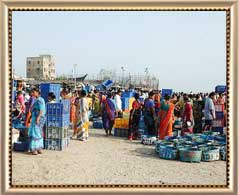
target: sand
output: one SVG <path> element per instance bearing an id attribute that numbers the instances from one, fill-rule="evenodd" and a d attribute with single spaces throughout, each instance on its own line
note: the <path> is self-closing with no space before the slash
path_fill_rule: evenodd
<path id="1" fill-rule="evenodd" d="M 86 142 L 75 140 L 71 140 L 68 148 L 63 151 L 56 151 L 44 150 L 43 154 L 35 156 L 17 152 L 13 152 L 12 179 L 14 185 L 26 184 L 39 184 L 102 184 L 189 184 L 222 185 L 226 185 L 226 161 L 221 161 L 194 163 L 189 163 L 177 161 L 165 160 L 161 159 L 156 155 L 154 146 L 146 146 L 137 141 L 130 142 L 124 138 L 112 137 L 106 137 L 103 130 L 97 129 L 90 129 L 90 140 Z"/>

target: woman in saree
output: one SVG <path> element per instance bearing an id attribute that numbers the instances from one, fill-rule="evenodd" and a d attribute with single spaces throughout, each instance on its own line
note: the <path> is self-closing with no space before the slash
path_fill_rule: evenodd
<path id="1" fill-rule="evenodd" d="M 134 97 L 135 97 L 135 99 L 132 105 L 132 108 L 130 112 L 129 127 L 129 136 L 128 138 L 131 142 L 133 139 L 137 139 L 137 137 L 140 119 L 141 113 L 141 106 L 142 106 L 139 99 L 139 95 L 137 92 Z"/>
<path id="2" fill-rule="evenodd" d="M 83 90 L 79 92 L 79 97 L 76 98 L 75 101 L 76 112 L 75 113 L 74 132 L 72 138 L 80 138 L 80 140 L 84 141 L 88 140 L 89 133 L 88 135 L 89 125 L 88 108 L 88 103 L 86 97 L 86 92 L 87 91 Z"/>
<path id="3" fill-rule="evenodd" d="M 154 92 L 152 91 L 150 92 L 149 93 L 149 98 L 146 99 L 144 103 L 144 121 L 148 131 L 148 134 L 152 136 L 156 136 L 156 116 L 155 111 L 154 96 Z"/>
<path id="4" fill-rule="evenodd" d="M 70 121 L 73 125 L 73 129 L 74 127 L 75 118 L 76 112 L 76 107 L 75 103 L 76 97 L 76 93 L 75 91 L 72 95 L 72 97 L 70 101 Z"/>
<path id="5" fill-rule="evenodd" d="M 105 130 L 106 134 L 106 136 L 111 135 L 113 134 L 111 132 L 114 125 L 116 114 L 116 107 L 114 102 L 112 98 L 113 98 L 113 94 L 111 93 L 110 92 L 107 96 L 107 98 L 102 98 L 101 110 L 101 114 L 103 123 L 103 126 Z"/>
<path id="6" fill-rule="evenodd" d="M 201 101 L 201 97 L 198 93 L 196 96 L 196 100 L 194 100 L 193 105 L 193 112 L 195 125 L 194 126 L 193 132 L 196 133 L 202 133 L 202 118 L 203 114 L 202 112 L 203 108 L 202 99 Z"/>
<path id="7" fill-rule="evenodd" d="M 46 119 L 45 115 L 46 113 L 45 102 L 44 100 L 40 95 L 39 89 L 34 88 L 32 91 L 33 96 L 36 98 L 31 110 L 31 122 L 30 127 L 28 131 L 29 141 L 29 147 L 30 153 L 31 151 L 33 155 L 41 154 L 44 146 L 43 145 L 43 127 L 45 123 Z"/>
<path id="8" fill-rule="evenodd" d="M 33 90 L 31 90 L 30 93 L 30 98 L 26 107 L 26 112 L 25 125 L 28 129 L 29 128 L 31 123 L 31 113 L 32 115 L 31 111 L 33 106 L 36 99 L 33 95 Z"/>
<path id="9" fill-rule="evenodd" d="M 183 115 L 182 118 L 183 122 L 183 126 L 182 135 L 184 135 L 188 133 L 193 133 L 194 122 L 193 113 L 193 106 L 189 98 L 187 97 L 189 96 L 185 96 L 184 99 L 185 104 L 184 109 Z"/>
<path id="10" fill-rule="evenodd" d="M 71 118 L 74 118 L 73 123 L 73 130 L 74 130 L 73 134 L 71 138 L 74 139 L 78 138 L 77 137 L 78 132 L 81 131 L 82 127 L 81 125 L 80 110 L 80 98 L 81 96 L 79 91 L 77 91 L 76 96 L 74 99 L 74 104 L 73 102 L 75 109 L 75 116 Z"/>
<path id="11" fill-rule="evenodd" d="M 166 95 L 164 101 L 162 101 L 159 114 L 159 125 L 158 136 L 160 140 L 162 140 L 166 137 L 164 136 L 172 136 L 173 134 L 174 115 L 174 104 L 170 102 L 170 96 L 168 95 Z"/>

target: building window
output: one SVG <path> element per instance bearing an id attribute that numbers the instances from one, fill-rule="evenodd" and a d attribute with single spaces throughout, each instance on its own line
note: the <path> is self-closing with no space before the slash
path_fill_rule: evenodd
<path id="1" fill-rule="evenodd" d="M 29 67 L 28 69 L 29 73 L 31 70 Z"/>
<path id="2" fill-rule="evenodd" d="M 31 63 L 31 61 L 28 61 L 29 66 Z"/>
<path id="3" fill-rule="evenodd" d="M 36 62 L 39 64 L 40 64 L 40 61 Z"/>
<path id="4" fill-rule="evenodd" d="M 47 71 L 45 67 L 44 70 L 45 73 Z"/>

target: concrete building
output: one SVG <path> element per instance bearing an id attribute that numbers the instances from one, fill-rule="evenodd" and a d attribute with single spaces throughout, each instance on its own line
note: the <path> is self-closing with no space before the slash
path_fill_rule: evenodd
<path id="1" fill-rule="evenodd" d="M 53 56 L 49 55 L 41 55 L 38 57 L 27 57 L 26 61 L 26 65 L 27 71 L 26 69 L 27 74 L 27 78 L 33 78 L 39 80 L 53 80 L 57 77 L 56 76 L 55 64 Z"/>

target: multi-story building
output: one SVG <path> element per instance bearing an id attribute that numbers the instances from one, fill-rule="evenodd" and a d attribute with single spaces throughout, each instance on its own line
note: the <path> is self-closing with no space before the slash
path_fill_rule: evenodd
<path id="1" fill-rule="evenodd" d="M 27 57 L 26 62 L 27 74 L 27 78 L 32 78 L 40 80 L 53 80 L 57 77 L 56 76 L 55 64 L 53 56 L 49 55 L 41 55 L 38 57 Z"/>

